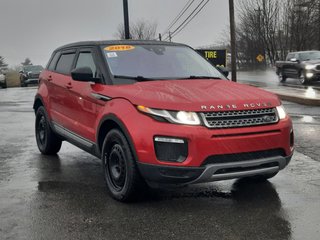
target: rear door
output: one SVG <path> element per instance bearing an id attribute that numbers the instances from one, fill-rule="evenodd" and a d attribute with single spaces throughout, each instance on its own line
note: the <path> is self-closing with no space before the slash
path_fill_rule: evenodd
<path id="1" fill-rule="evenodd" d="M 298 65 L 297 63 L 293 62 L 291 62 L 291 59 L 296 58 L 296 54 L 294 53 L 289 53 L 287 56 L 286 61 L 283 66 L 283 74 L 288 77 L 296 77 L 296 65 Z"/>
<path id="2" fill-rule="evenodd" d="M 70 128 L 72 124 L 72 119 L 71 121 L 69 111 L 72 106 L 70 102 L 69 90 L 71 87 L 71 79 L 70 72 L 74 64 L 76 53 L 76 49 L 69 49 L 71 50 L 62 51 L 59 56 L 58 60 L 54 69 L 48 77 L 49 85 L 50 83 L 50 91 L 49 95 L 50 97 L 49 101 L 50 107 L 49 107 L 52 120 L 55 123 L 66 128 Z"/>

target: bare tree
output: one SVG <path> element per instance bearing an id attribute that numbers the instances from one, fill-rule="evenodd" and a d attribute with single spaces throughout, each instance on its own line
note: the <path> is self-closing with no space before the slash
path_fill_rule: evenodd
<path id="1" fill-rule="evenodd" d="M 141 19 L 136 22 L 131 24 L 130 27 L 130 35 L 131 39 L 142 40 L 152 40 L 156 38 L 157 28 L 157 23 L 153 22 L 149 22 L 145 20 Z M 117 31 L 115 35 L 117 39 L 125 39 L 124 27 L 123 24 L 120 24 L 117 29 Z"/>
<path id="2" fill-rule="evenodd" d="M 4 57 L 0 56 L 0 68 L 1 68 L 9 66 L 5 63 L 5 61 Z"/>
<path id="3" fill-rule="evenodd" d="M 237 41 L 240 61 L 255 68 L 258 64 L 256 58 L 257 54 L 263 54 L 270 64 L 274 64 L 276 60 L 283 59 L 289 51 L 296 51 L 316 49 L 320 49 L 320 0 L 239 0 L 237 5 L 238 11 L 238 18 Z"/>
<path id="4" fill-rule="evenodd" d="M 25 62 L 20 63 L 24 66 L 33 65 L 30 59 L 31 58 L 27 58 L 23 61 Z"/>

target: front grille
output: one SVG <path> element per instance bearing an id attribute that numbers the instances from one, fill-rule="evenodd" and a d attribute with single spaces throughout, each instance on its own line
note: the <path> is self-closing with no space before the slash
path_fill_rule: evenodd
<path id="1" fill-rule="evenodd" d="M 39 78 L 39 74 L 29 74 L 28 77 L 30 79 L 38 79 Z"/>
<path id="2" fill-rule="evenodd" d="M 267 150 L 254 152 L 238 153 L 231 154 L 215 155 L 210 156 L 206 159 L 205 160 L 202 165 L 203 166 L 210 164 L 228 163 L 246 161 L 250 161 L 268 158 L 273 157 L 282 156 L 280 157 L 285 157 L 285 153 L 283 149 L 270 149 L 272 150 Z"/>
<path id="3" fill-rule="evenodd" d="M 266 109 L 242 110 L 233 111 L 213 112 L 205 112 L 200 114 L 205 124 L 209 128 L 229 128 L 242 127 L 262 125 L 266 125 L 276 123 L 278 122 L 278 117 L 275 108 L 270 108 Z"/>

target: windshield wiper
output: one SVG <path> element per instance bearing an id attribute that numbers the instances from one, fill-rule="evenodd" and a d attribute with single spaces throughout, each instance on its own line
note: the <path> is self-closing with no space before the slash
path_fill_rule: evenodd
<path id="1" fill-rule="evenodd" d="M 115 75 L 112 77 L 117 78 L 132 79 L 138 81 L 150 81 L 155 80 L 157 79 L 142 77 L 144 76 L 133 76 L 119 75 Z"/>

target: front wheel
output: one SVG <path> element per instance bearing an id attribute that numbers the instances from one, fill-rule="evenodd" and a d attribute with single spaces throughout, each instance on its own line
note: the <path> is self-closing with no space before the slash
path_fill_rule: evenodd
<path id="1" fill-rule="evenodd" d="M 299 80 L 302 85 L 306 85 L 308 82 L 304 72 L 300 72 L 299 79 Z"/>
<path id="2" fill-rule="evenodd" d="M 135 200 L 139 193 L 145 186 L 144 182 L 141 177 L 139 172 L 133 155 L 128 142 L 126 138 L 120 130 L 116 129 L 112 129 L 106 136 L 103 144 L 102 153 L 102 159 L 104 170 L 104 175 L 107 189 L 111 196 L 115 199 L 124 202 Z"/>
<path id="3" fill-rule="evenodd" d="M 60 149 L 62 144 L 62 140 L 52 131 L 47 114 L 45 108 L 42 106 L 37 109 L 36 115 L 35 130 L 36 139 L 38 148 L 42 154 L 47 155 L 53 155 L 57 153 Z"/>

